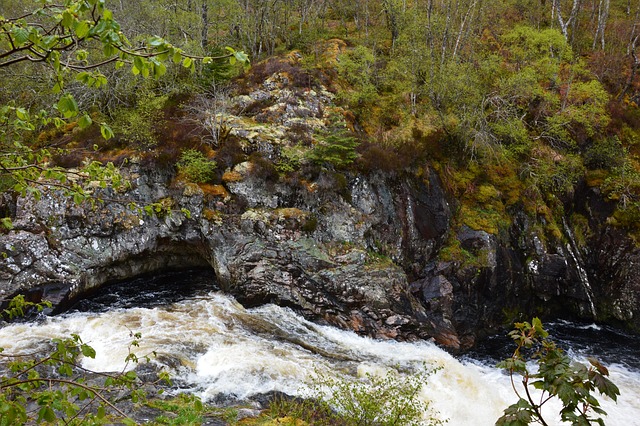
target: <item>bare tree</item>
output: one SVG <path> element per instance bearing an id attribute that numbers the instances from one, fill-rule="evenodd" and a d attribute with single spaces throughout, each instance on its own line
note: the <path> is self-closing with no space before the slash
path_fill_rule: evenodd
<path id="1" fill-rule="evenodd" d="M 572 7 L 568 17 L 564 18 L 561 8 L 561 0 L 553 0 L 552 7 L 552 19 L 556 17 L 560 26 L 562 33 L 567 41 L 569 41 L 569 29 L 573 29 L 575 26 L 581 5 L 581 0 L 573 0 Z"/>
<path id="2" fill-rule="evenodd" d="M 598 42 L 600 39 L 601 49 L 605 49 L 605 28 L 609 13 L 610 0 L 600 0 L 598 7 L 598 18 L 596 30 L 594 37 L 593 46 L 594 51 L 598 44 Z"/>

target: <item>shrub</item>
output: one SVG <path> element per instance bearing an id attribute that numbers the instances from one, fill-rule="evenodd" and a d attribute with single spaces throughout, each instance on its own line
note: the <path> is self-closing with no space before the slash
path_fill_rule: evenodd
<path id="1" fill-rule="evenodd" d="M 335 411 L 344 424 L 351 426 L 362 425 L 397 426 L 428 425 L 437 425 L 442 424 L 429 409 L 428 404 L 419 398 L 420 389 L 426 384 L 426 380 L 431 371 L 426 371 L 412 375 L 402 375 L 395 369 L 389 369 L 387 373 L 383 375 L 367 373 L 359 380 L 354 380 L 346 377 L 338 378 L 329 377 L 318 373 L 310 386 L 313 397 Z"/>
<path id="2" fill-rule="evenodd" d="M 236 165 L 245 161 L 246 157 L 241 144 L 239 140 L 230 136 L 222 144 L 216 154 L 216 161 L 220 166 L 220 168 L 224 170 L 228 168 L 232 168 Z"/>
<path id="3" fill-rule="evenodd" d="M 584 162 L 586 167 L 590 169 L 604 169 L 609 170 L 622 165 L 625 157 L 625 151 L 619 139 L 614 136 L 614 137 L 595 140 L 587 150 L 584 155 Z"/>
<path id="4" fill-rule="evenodd" d="M 215 174 L 216 162 L 208 159 L 200 152 L 196 150 L 190 149 L 183 152 L 177 165 L 179 173 L 186 179 L 191 182 L 198 183 L 205 183 L 211 180 Z"/>
<path id="5" fill-rule="evenodd" d="M 317 164 L 329 164 L 337 168 L 344 168 L 354 162 L 358 157 L 356 149 L 359 143 L 354 137 L 343 132 L 331 134 L 325 135 L 311 151 L 307 154 L 307 158 L 311 161 Z"/>
<path id="6" fill-rule="evenodd" d="M 249 156 L 249 160 L 252 164 L 251 172 L 253 176 L 257 177 L 264 180 L 274 182 L 278 180 L 279 176 L 278 171 L 275 165 L 267 158 L 259 152 L 254 152 Z"/>
<path id="7" fill-rule="evenodd" d="M 134 371 L 125 371 L 129 365 L 138 363 L 139 359 L 130 349 L 138 344 L 139 334 L 133 334 L 124 370 L 116 373 L 96 373 L 80 367 L 81 357 L 95 358 L 96 353 L 94 349 L 82 341 L 78 335 L 72 335 L 68 338 L 53 339 L 47 349 L 27 354 L 2 354 L 2 359 L 7 362 L 0 378 L 0 425 L 7 426 L 40 423 L 74 425 L 119 424 L 132 425 L 136 423 L 115 404 L 119 401 L 128 399 L 135 403 L 143 401 L 146 396 L 141 382 Z M 48 302 L 34 303 L 25 300 L 24 296 L 20 295 L 12 299 L 7 307 L 0 315 L 1 319 L 12 319 L 23 316 L 33 309 L 41 310 L 52 305 Z M 156 385 L 160 380 L 168 380 L 166 373 L 160 372 L 158 381 L 150 385 Z"/>
<path id="8" fill-rule="evenodd" d="M 156 96 L 151 93 L 147 93 L 141 95 L 135 108 L 125 109 L 120 110 L 115 114 L 113 126 L 114 131 L 119 137 L 132 144 L 138 144 L 145 148 L 149 148 L 157 145 L 157 126 L 162 120 L 163 110 L 168 100 L 168 95 Z"/>
<path id="9" fill-rule="evenodd" d="M 604 421 L 592 414 L 601 415 L 606 414 L 593 394 L 596 391 L 615 400 L 619 394 L 619 388 L 608 379 L 608 370 L 595 359 L 589 358 L 590 367 L 574 362 L 553 342 L 537 317 L 532 322 L 515 323 L 515 329 L 508 334 L 515 342 L 516 348 L 512 356 L 497 365 L 508 371 L 511 377 L 513 388 L 519 398 L 518 402 L 505 409 L 504 414 L 497 422 L 495 426 L 526 426 L 533 422 L 546 425 L 541 409 L 551 399 L 559 399 L 562 404 L 560 414 L 562 422 L 569 422 L 575 426 L 588 426 L 594 424 L 604 425 Z M 514 380 L 514 376 L 520 376 L 524 394 L 520 394 Z M 531 394 L 531 388 L 542 392 L 541 396 Z M 530 361 L 536 363 L 537 371 L 531 370 Z"/>

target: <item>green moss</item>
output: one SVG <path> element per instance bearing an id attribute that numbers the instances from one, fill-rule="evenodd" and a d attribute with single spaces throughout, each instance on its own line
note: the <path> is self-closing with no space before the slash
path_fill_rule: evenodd
<path id="1" fill-rule="evenodd" d="M 484 208 L 475 206 L 462 205 L 458 215 L 460 222 L 472 229 L 484 231 L 490 234 L 496 235 L 501 228 L 507 228 L 510 224 L 510 217 L 504 212 L 504 208 L 500 205 L 487 204 Z"/>
<path id="2" fill-rule="evenodd" d="M 484 250 L 480 250 L 477 255 L 465 249 L 461 246 L 460 242 L 455 236 L 451 236 L 439 252 L 438 258 L 442 261 L 459 263 L 461 268 L 468 267 L 474 267 L 481 268 L 487 266 L 488 262 L 488 253 Z"/>
<path id="3" fill-rule="evenodd" d="M 591 230 L 589 226 L 588 219 L 584 216 L 577 213 L 573 213 L 570 218 L 570 223 L 571 223 L 575 241 L 578 245 L 583 247 L 586 246 L 587 239 L 591 234 Z"/>
<path id="4" fill-rule="evenodd" d="M 307 233 L 312 233 L 317 229 L 318 225 L 318 219 L 316 215 L 312 214 L 310 214 L 304 221 L 302 225 L 302 230 Z"/>

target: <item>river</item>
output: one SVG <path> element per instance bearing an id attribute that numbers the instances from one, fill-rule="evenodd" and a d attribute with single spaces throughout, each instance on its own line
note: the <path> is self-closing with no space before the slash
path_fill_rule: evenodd
<path id="1" fill-rule="evenodd" d="M 81 301 L 64 314 L 39 318 L 35 321 L 11 324 L 0 329 L 0 346 L 12 353 L 31 350 L 49 339 L 76 333 L 97 350 L 96 358 L 83 360 L 83 367 L 99 371 L 122 370 L 132 332 L 141 333 L 140 347 L 135 348 L 138 355 L 157 353 L 152 361 L 169 369 L 180 391 L 193 392 L 208 401 L 244 400 L 256 394 L 279 391 L 292 395 L 302 395 L 306 384 L 315 373 L 351 376 L 393 368 L 408 372 L 437 367 L 419 397 L 428 402 L 433 415 L 453 426 L 492 426 L 504 408 L 515 401 L 509 378 L 493 365 L 508 345 L 505 340 L 493 339 L 466 357 L 456 358 L 429 342 L 407 343 L 373 340 L 345 331 L 308 322 L 289 309 L 271 305 L 246 310 L 231 297 L 216 290 L 211 272 L 189 271 L 134 280 L 104 289 L 91 298 Z M 579 360 L 593 355 L 607 363 L 612 379 L 622 391 L 617 404 L 604 397 L 599 398 L 608 414 L 605 422 L 610 426 L 640 426 L 640 339 L 605 327 L 557 322 L 550 326 L 573 357 Z M 558 406 L 546 409 L 550 415 Z"/>

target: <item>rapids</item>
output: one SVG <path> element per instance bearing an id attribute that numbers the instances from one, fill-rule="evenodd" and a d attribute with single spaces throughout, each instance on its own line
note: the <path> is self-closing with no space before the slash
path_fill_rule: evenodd
<path id="1" fill-rule="evenodd" d="M 226 398 L 244 400 L 256 394 L 279 391 L 292 395 L 304 395 L 304 386 L 316 372 L 356 376 L 365 371 L 378 371 L 397 366 L 403 371 L 417 371 L 424 368 L 440 367 L 429 379 L 420 396 L 429 403 L 436 417 L 449 420 L 447 424 L 455 426 L 492 426 L 505 407 L 516 401 L 508 377 L 494 367 L 495 361 L 485 354 L 473 354 L 458 360 L 429 342 L 407 343 L 374 340 L 330 327 L 310 323 L 289 309 L 271 305 L 246 310 L 231 297 L 212 289 L 212 279 L 198 272 L 176 275 L 166 275 L 142 291 L 134 281 L 112 288 L 90 300 L 83 301 L 67 313 L 30 322 L 10 324 L 0 329 L 0 346 L 10 353 L 30 351 L 52 338 L 77 333 L 98 352 L 95 359 L 84 359 L 83 366 L 96 371 L 114 371 L 132 367 L 123 365 L 133 331 L 142 334 L 141 346 L 134 349 L 137 355 L 156 353 L 152 361 L 168 368 L 181 391 L 192 392 L 207 400 L 217 400 L 222 393 Z M 640 366 L 624 360 L 617 363 L 610 353 L 606 355 L 612 379 L 622 391 L 617 404 L 601 396 L 603 407 L 609 414 L 605 421 L 611 426 L 640 426 Z M 585 357 L 582 348 L 572 353 L 577 358 Z"/>

